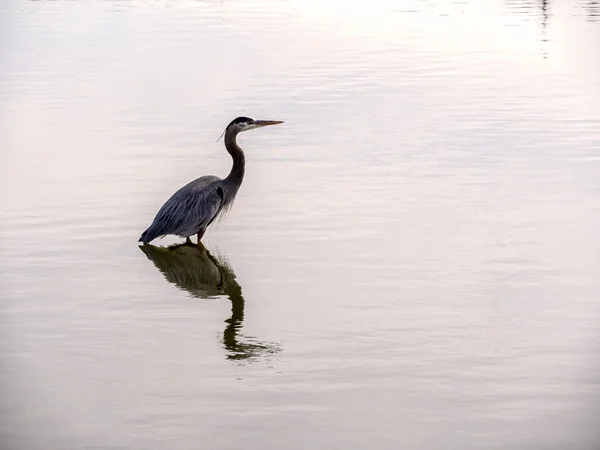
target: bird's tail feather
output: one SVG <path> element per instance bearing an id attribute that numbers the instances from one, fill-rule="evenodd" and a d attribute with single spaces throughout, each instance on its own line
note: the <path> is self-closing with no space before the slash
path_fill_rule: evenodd
<path id="1" fill-rule="evenodd" d="M 148 229 L 144 231 L 138 241 L 139 242 L 148 243 L 154 239 L 154 237 L 151 237 L 149 231 L 150 233 L 150 228 L 148 228 Z"/>

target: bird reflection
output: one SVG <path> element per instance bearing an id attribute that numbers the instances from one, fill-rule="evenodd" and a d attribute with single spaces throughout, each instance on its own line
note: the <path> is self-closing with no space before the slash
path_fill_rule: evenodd
<path id="1" fill-rule="evenodd" d="M 224 330 L 222 342 L 227 353 L 227 358 L 231 360 L 251 360 L 266 354 L 271 354 L 278 351 L 278 346 L 272 343 L 261 343 L 250 337 L 243 336 L 240 332 L 243 326 L 245 301 L 233 270 L 223 257 L 216 257 L 202 246 L 200 248 L 193 244 L 182 244 L 169 247 L 159 247 L 146 244 L 139 247 L 163 275 L 168 282 L 187 292 L 192 296 L 201 299 L 209 299 L 225 295 L 231 302 L 231 317 L 225 320 L 226 326 Z"/>

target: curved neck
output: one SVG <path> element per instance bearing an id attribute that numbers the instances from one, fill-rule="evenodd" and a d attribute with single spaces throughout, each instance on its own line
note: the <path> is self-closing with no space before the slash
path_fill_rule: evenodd
<path id="1" fill-rule="evenodd" d="M 241 183 L 245 172 L 245 157 L 243 151 L 238 145 L 236 139 L 238 132 L 233 129 L 228 129 L 225 134 L 225 138 L 224 140 L 226 149 L 233 159 L 233 165 L 229 174 L 226 178 L 226 180 Z"/>

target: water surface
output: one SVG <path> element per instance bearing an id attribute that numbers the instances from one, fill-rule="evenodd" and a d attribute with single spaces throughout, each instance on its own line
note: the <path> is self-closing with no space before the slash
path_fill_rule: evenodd
<path id="1" fill-rule="evenodd" d="M 0 287 L 2 291 L 0 347 L 0 436 L 6 449 L 284 448 L 289 449 L 594 449 L 599 441 L 598 324 L 600 317 L 600 12 L 595 1 L 354 1 L 342 5 L 334 1 L 9 2 L 0 7 Z M 284 125 L 246 133 L 239 138 L 248 158 L 246 178 L 230 216 L 205 236 L 208 251 L 137 247 L 136 240 L 169 194 L 198 175 L 228 173 L 230 160 L 217 138 L 228 121 L 239 115 L 286 121 Z M 171 237 L 155 242 L 161 248 L 180 241 Z"/>

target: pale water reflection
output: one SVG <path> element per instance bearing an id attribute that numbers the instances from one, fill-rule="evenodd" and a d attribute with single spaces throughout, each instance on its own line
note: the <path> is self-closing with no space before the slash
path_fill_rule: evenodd
<path id="1" fill-rule="evenodd" d="M 597 450 L 598 444 L 600 341 L 600 22 L 596 2 L 571 0 L 352 0 L 345 2 L 330 0 L 142 0 L 37 1 L 5 0 L 0 8 L 0 448 L 10 450 L 132 449 L 443 450 Z M 165 200 L 178 188 L 202 174 L 227 175 L 231 159 L 217 139 L 228 122 L 240 115 L 281 119 L 287 125 L 239 137 L 247 157 L 247 174 L 230 216 L 204 236 L 210 254 L 190 248 L 137 247 L 137 239 Z M 177 239 L 168 237 L 155 243 L 166 247 Z"/>
<path id="2" fill-rule="evenodd" d="M 227 358 L 236 361 L 251 360 L 263 355 L 270 355 L 280 350 L 279 346 L 273 343 L 263 343 L 252 337 L 242 336 L 241 331 L 243 326 L 245 301 L 242 292 L 242 288 L 237 281 L 233 270 L 223 254 L 213 255 L 204 247 L 199 248 L 194 244 L 187 244 L 175 244 L 169 247 L 160 247 L 146 244 L 139 247 L 143 252 L 162 274 L 168 282 L 189 293 L 192 297 L 205 300 L 226 297 L 231 303 L 231 317 L 225 320 L 226 326 L 223 332 L 222 342 L 226 351 Z"/>

